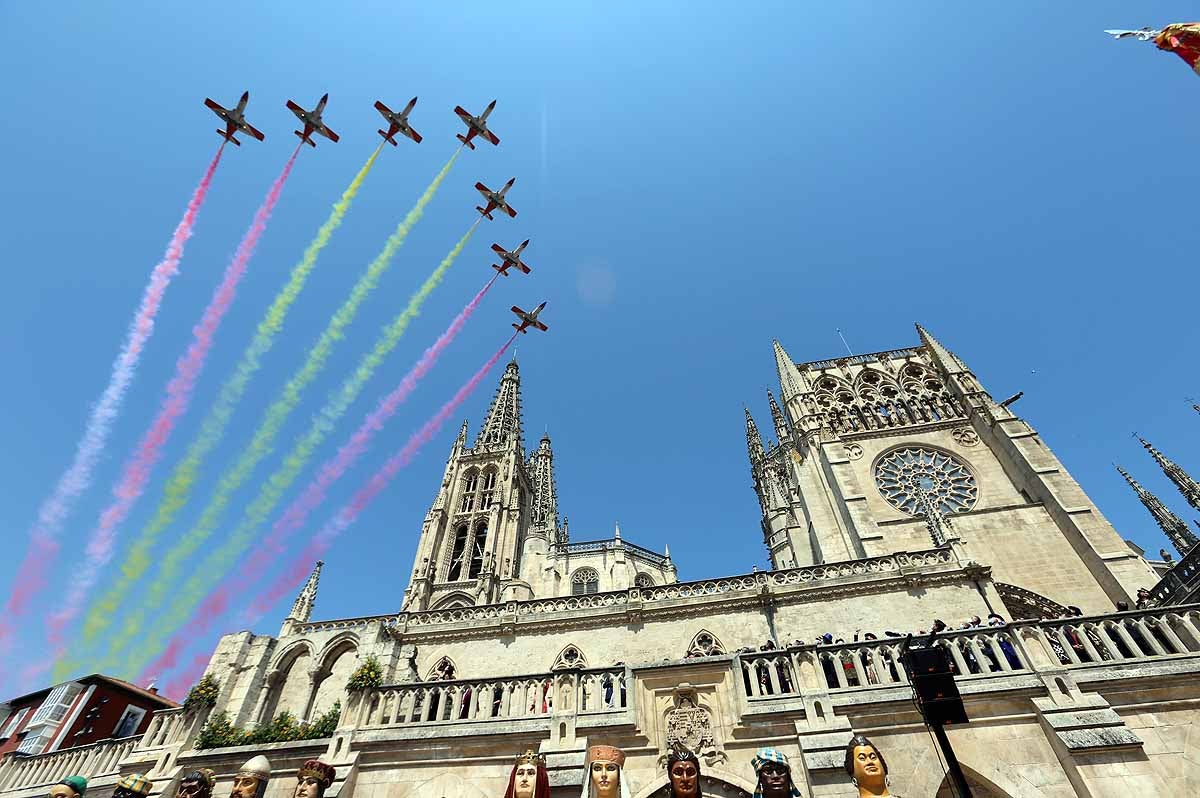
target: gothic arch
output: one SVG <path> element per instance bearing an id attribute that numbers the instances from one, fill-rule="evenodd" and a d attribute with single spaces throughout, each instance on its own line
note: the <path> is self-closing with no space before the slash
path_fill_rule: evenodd
<path id="1" fill-rule="evenodd" d="M 289 644 L 276 654 L 272 663 L 268 669 L 268 672 L 278 671 L 286 667 L 291 665 L 294 659 L 304 654 L 311 657 L 316 653 L 310 640 L 303 639 Z"/>
<path id="2" fill-rule="evenodd" d="M 686 653 L 691 656 L 714 656 L 723 655 L 727 652 L 722 642 L 712 633 L 705 629 L 701 629 L 692 639 Z"/>
<path id="3" fill-rule="evenodd" d="M 312 682 L 310 672 L 312 667 L 314 652 L 312 644 L 306 640 L 300 640 L 284 648 L 276 657 L 273 664 L 268 670 L 268 686 L 257 722 L 267 722 L 283 711 L 287 711 L 298 717 L 302 717 L 308 708 Z"/>
<path id="4" fill-rule="evenodd" d="M 854 392 L 865 401 L 875 402 L 883 398 L 890 398 L 898 392 L 899 387 L 891 376 L 878 369 L 867 367 L 860 371 L 854 382 Z M 885 393 L 884 388 L 891 389 L 891 393 Z"/>
<path id="5" fill-rule="evenodd" d="M 570 579 L 572 588 L 572 595 L 584 595 L 598 592 L 599 588 L 599 574 L 596 569 L 589 566 L 585 566 L 576 569 L 571 575 Z"/>
<path id="6" fill-rule="evenodd" d="M 587 658 L 580 649 L 573 644 L 569 644 L 559 653 L 555 660 L 551 670 L 558 670 L 582 668 L 588 668 Z"/>
<path id="7" fill-rule="evenodd" d="M 314 673 L 311 698 L 305 716 L 310 720 L 328 711 L 340 700 L 345 707 L 346 685 L 358 662 L 359 641 L 357 635 L 351 632 L 343 632 L 331 639 L 323 649 L 318 659 L 319 664 Z"/>
<path id="8" fill-rule="evenodd" d="M 435 611 L 440 610 L 456 609 L 470 606 L 474 606 L 474 597 L 464 592 L 454 592 L 440 599 L 431 609 Z"/>
<path id="9" fill-rule="evenodd" d="M 323 646 L 319 654 L 315 658 L 321 668 L 327 668 L 332 665 L 332 661 L 342 654 L 347 647 L 357 651 L 360 645 L 359 635 L 355 632 L 350 630 L 344 630 L 333 637 Z"/>
<path id="10" fill-rule="evenodd" d="M 1060 618 L 1068 612 L 1066 607 L 1036 592 L 1011 584 L 996 582 L 995 584 L 1006 609 L 1014 620 L 1034 620 Z"/>
<path id="11" fill-rule="evenodd" d="M 425 681 L 447 681 L 457 679 L 459 675 L 456 666 L 448 656 L 441 656 L 428 671 Z"/>

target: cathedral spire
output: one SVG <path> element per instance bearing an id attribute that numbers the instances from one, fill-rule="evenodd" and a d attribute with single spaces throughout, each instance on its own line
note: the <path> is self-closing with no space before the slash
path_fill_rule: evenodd
<path id="1" fill-rule="evenodd" d="M 531 457 L 532 463 L 531 473 L 533 486 L 533 503 L 529 533 L 535 535 L 543 535 L 549 539 L 551 543 L 559 543 L 561 536 L 557 504 L 557 496 L 551 440 L 548 433 L 542 436 L 538 447 Z"/>
<path id="2" fill-rule="evenodd" d="M 317 561 L 313 570 L 298 595 L 288 616 L 289 620 L 301 623 L 306 623 L 310 621 L 312 612 L 315 602 L 320 574 L 324 561 Z"/>
<path id="3" fill-rule="evenodd" d="M 790 427 L 778 403 L 769 388 L 767 394 L 772 418 L 778 442 L 781 444 L 785 443 L 790 437 Z"/>
<path id="4" fill-rule="evenodd" d="M 773 343 L 775 357 L 782 395 L 785 404 L 789 403 L 794 397 L 804 392 L 804 382 L 794 362 L 776 338 Z"/>
<path id="5" fill-rule="evenodd" d="M 759 431 L 755 422 L 748 408 L 744 408 L 746 419 L 746 433 L 749 456 L 752 466 L 757 466 L 765 457 L 765 451 Z"/>
<path id="6" fill-rule="evenodd" d="M 480 432 L 473 447 L 477 449 L 482 445 L 486 448 L 504 448 L 515 444 L 523 457 L 524 447 L 522 431 L 520 385 L 519 369 L 515 357 L 507 366 Z"/>
<path id="7" fill-rule="evenodd" d="M 1186 554 L 1188 550 L 1198 542 L 1198 538 L 1191 531 L 1183 520 L 1174 514 L 1153 494 L 1147 491 L 1120 466 L 1116 466 L 1117 470 L 1136 493 L 1141 502 L 1151 514 L 1164 533 L 1181 556 Z"/>
<path id="8" fill-rule="evenodd" d="M 1200 510 L 1200 484 L 1183 470 L 1180 466 L 1167 458 L 1144 439 L 1138 435 L 1138 439 L 1151 455 L 1170 480 L 1175 484 L 1186 500 L 1194 508 Z"/>
<path id="9" fill-rule="evenodd" d="M 931 335 L 921 324 L 917 323 L 916 328 L 922 344 L 929 352 L 932 359 L 943 372 L 948 375 L 969 370 L 963 361 Z"/>

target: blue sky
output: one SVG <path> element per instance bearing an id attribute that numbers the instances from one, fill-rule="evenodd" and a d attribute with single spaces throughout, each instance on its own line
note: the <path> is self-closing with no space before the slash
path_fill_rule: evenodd
<path id="1" fill-rule="evenodd" d="M 391 387 L 488 276 L 489 243 L 513 244 L 529 236 L 532 275 L 505 280 L 316 520 L 321 522 L 506 338 L 509 305 L 548 300 L 549 334 L 519 341 L 528 446 L 548 427 L 554 442 L 561 507 L 577 540 L 607 536 L 619 519 L 626 538 L 658 550 L 668 543 L 685 579 L 766 565 L 744 446 L 742 402 L 767 422 L 765 388 L 774 387 L 773 336 L 799 361 L 841 354 L 838 327 L 856 353 L 913 345 L 918 320 L 965 359 L 997 399 L 1024 389 L 1018 412 L 1031 421 L 1122 534 L 1155 553 L 1165 541 L 1111 466 L 1119 461 L 1186 518 L 1193 516 L 1129 434 L 1135 429 L 1200 475 L 1200 419 L 1184 399 L 1200 393 L 1195 377 L 1195 149 L 1200 81 L 1179 59 L 1141 43 L 1111 41 L 1101 29 L 1165 24 L 1195 13 L 1190 3 L 1093 1 L 1085 6 L 755 2 L 461 3 L 236 4 L 7 3 L 0 7 L 0 61 L 8 76 L 0 125 L 7 164 L 0 191 L 6 287 L 0 294 L 0 361 L 7 387 L 0 423 L 0 523 L 10 554 L 0 565 L 0 587 L 8 585 L 38 506 L 68 463 L 142 289 L 217 141 L 205 95 L 227 104 L 250 89 L 248 117 L 268 138 L 227 152 L 92 490 L 80 501 L 63 537 L 68 549 L 84 541 L 255 207 L 295 143 L 286 98 L 308 106 L 328 90 L 326 120 L 343 138 L 303 153 L 222 331 L 191 408 L 122 537 L 132 539 L 157 504 L 164 477 L 183 450 L 263 312 L 335 199 L 378 142 L 375 98 L 397 108 L 419 95 L 411 120 L 426 141 L 387 148 L 307 287 L 200 488 L 202 500 L 352 283 L 455 146 L 454 104 L 476 110 L 498 97 L 492 123 L 503 144 L 465 153 L 284 435 L 285 446 L 472 220 L 475 183 L 519 178 L 510 196 L 520 216 L 484 224 L 323 455 Z M 450 424 L 329 555 L 317 611 L 324 618 L 397 610 L 419 531 L 457 424 Z M 464 408 L 475 434 L 499 373 Z M 67 554 L 53 581 L 69 579 L 77 557 Z M 273 632 L 286 606 L 257 629 Z"/>

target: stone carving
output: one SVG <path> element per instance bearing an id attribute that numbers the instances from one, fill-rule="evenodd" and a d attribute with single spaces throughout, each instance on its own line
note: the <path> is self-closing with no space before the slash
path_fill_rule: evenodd
<path id="1" fill-rule="evenodd" d="M 965 447 L 973 447 L 979 443 L 979 437 L 975 430 L 969 427 L 960 427 L 953 430 L 951 434 L 954 440 L 961 445 Z"/>
<path id="2" fill-rule="evenodd" d="M 401 647 L 400 652 L 400 657 L 404 662 L 404 671 L 400 678 L 400 683 L 406 683 L 419 681 L 419 675 L 416 664 L 416 660 L 418 653 L 418 647 L 412 644 L 406 644 Z"/>
<path id="3" fill-rule="evenodd" d="M 588 667 L 586 659 L 580 650 L 575 645 L 568 645 L 558 656 L 551 670 L 579 669 Z"/>
<path id="4" fill-rule="evenodd" d="M 966 465 L 948 453 L 926 447 L 905 447 L 890 451 L 881 458 L 874 469 L 878 489 L 887 501 L 902 511 L 912 515 L 922 515 L 916 488 L 920 488 L 928 494 L 930 500 L 946 515 L 969 511 L 975 506 L 978 494 L 975 478 Z"/>
<path id="5" fill-rule="evenodd" d="M 845 445 L 845 452 L 848 459 L 853 460 L 857 460 L 862 458 L 864 453 L 863 448 L 858 443 L 850 443 Z"/>
<path id="6" fill-rule="evenodd" d="M 711 633 L 706 630 L 701 630 L 694 638 L 687 651 L 686 657 L 702 657 L 722 655 L 726 653 L 723 644 Z"/>
<path id="7" fill-rule="evenodd" d="M 671 749 L 682 747 L 694 752 L 709 765 L 727 761 L 727 756 L 718 747 L 715 740 L 710 712 L 705 708 L 697 705 L 695 691 L 679 687 L 674 694 L 674 708 L 666 713 L 666 746 Z"/>

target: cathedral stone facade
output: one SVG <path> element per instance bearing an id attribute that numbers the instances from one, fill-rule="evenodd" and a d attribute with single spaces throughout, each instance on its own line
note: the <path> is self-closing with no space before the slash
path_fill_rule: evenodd
<path id="1" fill-rule="evenodd" d="M 893 794 L 914 798 L 951 795 L 936 749 L 913 704 L 911 683 L 899 659 L 900 633 L 927 629 L 935 616 L 953 625 L 936 638 L 953 659 L 970 722 L 948 732 L 977 797 L 1187 795 L 1200 789 L 1200 605 L 1134 606 L 1138 589 L 1160 581 L 1155 569 L 1109 523 L 1031 425 L 992 397 L 962 360 L 919 326 L 915 347 L 800 364 L 774 344 L 780 391 L 767 396 L 773 437 L 765 442 L 750 411 L 745 420 L 751 472 L 772 570 L 681 582 L 670 557 L 627 542 L 617 528 L 609 539 L 572 542 L 558 506 L 550 439 L 525 452 L 518 364 L 509 364 L 473 443 L 465 424 L 454 442 L 420 535 L 412 578 L 395 611 L 365 618 L 314 619 L 320 563 L 275 637 L 239 632 L 222 637 L 207 668 L 221 683 L 217 710 L 242 727 L 267 721 L 284 710 L 311 719 L 341 701 L 341 722 L 331 738 L 235 749 L 191 750 L 208 711 L 159 713 L 149 731 L 119 762 L 118 772 L 146 771 L 169 797 L 181 771 L 213 767 L 222 798 L 235 771 L 252 753 L 264 752 L 274 766 L 267 798 L 288 798 L 299 763 L 316 755 L 338 768 L 330 798 L 501 798 L 515 754 L 534 747 L 547 759 L 554 798 L 580 796 L 586 746 L 608 742 L 628 753 L 623 776 L 630 798 L 662 794 L 665 753 L 679 743 L 699 752 L 707 796 L 749 796 L 755 789 L 749 760 L 758 746 L 775 746 L 791 757 L 795 782 L 805 796 L 857 796 L 841 766 L 851 734 L 867 734 L 885 754 Z M 40 795 L 52 762 L 0 766 L 2 798 Z M 348 692 L 348 676 L 370 656 L 383 665 L 382 685 Z M 972 616 L 992 622 L 955 629 Z"/>

